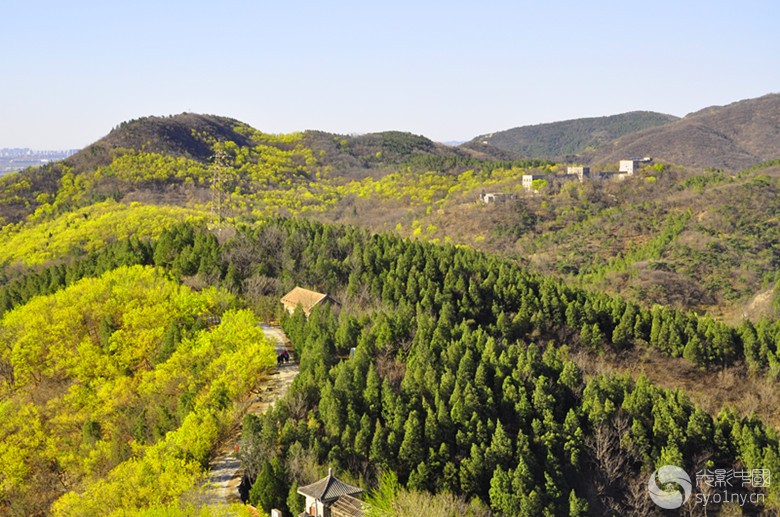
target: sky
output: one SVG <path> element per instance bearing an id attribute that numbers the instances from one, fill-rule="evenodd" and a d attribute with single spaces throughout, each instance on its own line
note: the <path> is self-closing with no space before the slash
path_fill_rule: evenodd
<path id="1" fill-rule="evenodd" d="M 42 149 L 82 148 L 102 137 L 120 122 L 145 116 L 191 112 L 230 116 L 270 134 L 315 129 L 344 134 L 389 130 L 410 131 L 440 141 L 467 140 L 478 135 L 519 126 L 639 110 L 657 111 L 681 116 L 700 109 L 780 91 L 780 3 L 774 0 L 538 1 L 382 1 L 153 0 L 1 0 L 0 11 L 0 146 Z"/>

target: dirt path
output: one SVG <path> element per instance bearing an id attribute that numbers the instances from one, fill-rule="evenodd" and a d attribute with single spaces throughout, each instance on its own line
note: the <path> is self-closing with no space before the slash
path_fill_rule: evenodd
<path id="1" fill-rule="evenodd" d="M 243 474 L 240 463 L 235 453 L 235 447 L 240 439 L 240 426 L 224 443 L 211 463 L 209 477 L 204 491 L 209 504 L 216 505 L 227 503 L 239 502 L 238 490 Z M 278 367 L 274 373 L 263 383 L 260 395 L 253 395 L 248 402 L 246 412 L 250 414 L 261 414 L 273 405 L 275 401 L 283 397 L 299 370 L 297 363 L 291 361 Z M 288 341 L 281 328 L 268 325 L 260 324 L 267 338 L 276 343 L 277 354 L 286 349 Z"/>

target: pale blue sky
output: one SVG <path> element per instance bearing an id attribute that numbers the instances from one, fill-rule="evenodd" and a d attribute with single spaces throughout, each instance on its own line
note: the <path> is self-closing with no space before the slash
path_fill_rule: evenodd
<path id="1" fill-rule="evenodd" d="M 346 134 L 392 129 L 411 131 L 438 140 L 465 140 L 482 133 L 523 125 L 646 109 L 680 115 L 709 106 L 780 91 L 780 3 L 773 0 L 549 1 L 420 2 L 357 2 L 146 0 L 1 0 L 0 5 L 0 147 L 80 148 L 98 139 L 123 120 L 149 115 L 165 115 L 188 111 L 232 116 L 268 133 L 318 129 Z"/>

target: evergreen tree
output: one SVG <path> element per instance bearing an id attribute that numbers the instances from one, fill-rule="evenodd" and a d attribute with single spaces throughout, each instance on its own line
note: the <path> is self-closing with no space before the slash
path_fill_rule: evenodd
<path id="1" fill-rule="evenodd" d="M 277 508 L 285 512 L 290 512 L 287 508 L 287 501 L 289 494 L 288 488 L 285 484 L 286 476 L 278 459 L 274 459 L 270 461 L 265 461 L 259 472 L 257 479 L 253 483 L 249 493 L 249 500 L 252 505 L 262 508 L 269 514 L 272 509 Z"/>
<path id="2" fill-rule="evenodd" d="M 409 417 L 404 426 L 404 433 L 399 452 L 399 460 L 409 469 L 413 468 L 425 459 L 425 454 L 426 448 L 423 433 L 423 425 L 421 424 L 418 412 L 415 410 L 409 414 Z"/>
<path id="3" fill-rule="evenodd" d="M 583 517 L 589 515 L 589 506 L 586 500 L 578 497 L 573 489 L 569 493 L 568 503 L 569 501 L 569 508 L 568 513 L 570 517 Z"/>
<path id="4" fill-rule="evenodd" d="M 514 452 L 511 440 L 504 430 L 504 428 L 500 421 L 498 421 L 490 445 L 487 449 L 485 455 L 486 470 L 491 471 L 495 470 L 495 467 L 500 466 L 507 469 L 512 463 Z"/>

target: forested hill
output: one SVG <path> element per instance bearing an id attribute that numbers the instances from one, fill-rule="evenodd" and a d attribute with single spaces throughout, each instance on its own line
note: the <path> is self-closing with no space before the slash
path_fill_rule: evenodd
<path id="1" fill-rule="evenodd" d="M 226 117 L 188 113 L 183 113 L 179 115 L 166 117 L 146 117 L 123 122 L 111 130 L 107 135 L 70 158 L 67 163 L 80 172 L 86 172 L 109 164 L 119 150 L 135 150 L 186 158 L 204 162 L 212 160 L 214 152 L 212 145 L 214 141 L 233 141 L 240 145 L 248 145 L 250 141 L 240 122 Z"/>
<path id="2" fill-rule="evenodd" d="M 245 422 L 244 448 L 268 452 L 267 456 L 246 459 L 250 469 L 258 474 L 249 497 L 264 507 L 301 507 L 296 488 L 313 480 L 302 466 L 322 462 L 371 485 L 381 471 L 392 473 L 387 491 L 380 491 L 373 503 L 409 505 L 419 492 L 456 495 L 456 500 L 438 499 L 439 515 L 507 515 L 648 515 L 654 510 L 643 490 L 649 472 L 659 465 L 674 463 L 695 471 L 706 464 L 778 464 L 777 433 L 754 419 L 739 419 L 727 409 L 714 417 L 695 407 L 680 390 L 661 390 L 646 380 L 601 373 L 587 378 L 569 356 L 568 348 L 598 353 L 651 342 L 659 354 L 679 354 L 666 346 L 683 346 L 685 356 L 698 347 L 720 364 L 755 347 L 753 329 L 744 335 L 695 316 L 659 308 L 649 312 L 621 301 L 566 288 L 560 283 L 530 275 L 515 265 L 471 251 L 291 221 L 278 221 L 245 235 L 245 245 L 258 250 L 258 263 L 287 277 L 282 266 L 293 256 L 302 258 L 306 280 L 347 300 L 338 317 L 326 309 L 306 319 L 300 311 L 282 321 L 301 358 L 301 374 L 288 395 L 294 404 L 276 407 L 273 413 Z M 346 362 L 335 359 L 357 342 L 355 356 Z M 403 488 L 394 486 L 395 475 Z"/>
<path id="3" fill-rule="evenodd" d="M 314 131 L 281 135 L 264 133 L 236 120 L 222 117 L 186 113 L 169 117 L 148 117 L 122 123 L 105 137 L 64 161 L 0 177 L 0 225 L 21 220 L 39 208 L 48 206 L 60 211 L 107 199 L 155 199 L 160 202 L 179 204 L 207 199 L 214 167 L 219 165 L 232 172 L 224 179 L 233 192 L 240 195 L 263 196 L 270 190 L 285 191 L 284 197 L 297 187 L 326 180 L 341 182 L 380 178 L 411 166 L 418 169 L 430 162 L 462 171 L 475 164 L 486 162 L 511 165 L 513 156 L 496 149 L 484 149 L 478 152 L 459 149 L 435 143 L 425 137 L 396 131 L 350 136 Z"/>
<path id="4" fill-rule="evenodd" d="M 0 448 L 0 508 L 27 514 L 51 509 L 55 515 L 200 515 L 195 491 L 211 450 L 238 413 L 242 394 L 255 387 L 269 351 L 246 305 L 265 318 L 279 315 L 296 351 L 302 371 L 283 400 L 263 417 L 244 419 L 240 457 L 248 476 L 250 501 L 267 510 L 273 506 L 295 512 L 304 506 L 295 488 L 320 478 L 329 467 L 368 490 L 384 486 L 372 496 L 374 503 L 443 505 L 442 515 L 563 515 L 648 514 L 654 507 L 640 487 L 658 465 L 676 464 L 691 472 L 707 467 L 780 470 L 777 430 L 756 416 L 743 416 L 728 407 L 708 413 L 679 390 L 661 389 L 642 376 L 616 375 L 608 370 L 587 374 L 582 367 L 601 357 L 638 350 L 701 368 L 701 373 L 741 367 L 769 383 L 778 375 L 777 323 L 731 327 L 692 313 L 659 307 L 649 310 L 621 299 L 569 287 L 560 281 L 535 275 L 511 262 L 475 251 L 298 219 L 271 218 L 222 235 L 222 243 L 197 220 L 181 224 L 172 213 L 167 229 L 154 228 L 149 239 L 123 238 L 106 245 L 102 239 L 65 251 L 42 267 L 15 270 L 0 291 L 0 329 L 6 344 L 0 351 L 0 443 L 14 445 Z M 306 318 L 300 310 L 291 316 L 279 310 L 278 297 L 297 284 L 332 293 L 343 305 L 337 314 L 325 305 Z M 749 511 L 778 509 L 777 486 L 756 490 L 766 497 Z M 127 217 L 140 229 L 147 226 L 144 218 Z M 94 218 L 75 215 L 69 227 Z"/>
<path id="5" fill-rule="evenodd" d="M 713 106 L 688 115 L 674 123 L 627 135 L 604 146 L 593 153 L 592 160 L 596 163 L 609 163 L 632 156 L 652 156 L 663 161 L 693 167 L 726 169 L 733 171 L 754 166 L 762 162 L 780 157 L 780 94 L 771 94 L 762 97 L 740 101 L 724 106 Z"/>
<path id="6" fill-rule="evenodd" d="M 244 420 L 240 451 L 251 503 L 299 512 L 303 504 L 295 488 L 319 479 L 332 466 L 344 480 L 365 487 L 375 508 L 441 509 L 441 515 L 646 515 L 654 510 L 643 488 L 651 472 L 664 463 L 679 465 L 692 473 L 703 468 L 780 470 L 778 435 L 779 322 L 780 162 L 771 160 L 735 173 L 687 168 L 658 161 L 619 181 L 575 180 L 561 163 L 516 157 L 487 146 L 479 151 L 447 148 L 420 136 L 395 131 L 350 137 L 317 131 L 269 135 L 229 118 L 188 114 L 126 122 L 71 160 L 0 177 L 0 515 L 211 516 L 198 491 L 212 453 L 239 421 L 248 396 L 258 391 L 275 358 L 257 323 L 280 320 L 295 348 L 301 373 L 285 397 L 266 416 Z M 297 285 L 329 293 L 342 304 L 340 312 L 320 307 L 309 316 L 284 313 L 278 299 Z M 741 487 L 740 495 L 756 495 L 747 511 L 778 512 L 780 483 L 765 487 Z M 504 194 L 504 202 L 484 203 L 486 192 Z M 522 186 L 526 174 L 537 175 L 529 191 Z M 710 506 L 709 514 L 734 508 Z M 224 512 L 244 516 L 239 506 Z"/>
<path id="7" fill-rule="evenodd" d="M 215 155 L 213 145 L 217 142 L 232 142 L 239 147 L 255 146 L 263 140 L 260 132 L 237 120 L 219 116 L 188 113 L 166 117 L 146 117 L 121 123 L 106 136 L 75 155 L 68 160 L 78 171 L 85 172 L 110 163 L 111 159 L 121 150 L 132 150 L 190 159 L 203 163 L 213 162 Z M 300 138 L 300 143 L 322 157 L 323 164 L 340 168 L 365 167 L 382 162 L 395 163 L 415 154 L 452 154 L 456 151 L 423 137 L 398 131 L 346 136 L 317 131 L 308 131 L 296 134 Z M 281 140 L 263 143 L 274 145 L 284 144 Z"/>
<path id="8" fill-rule="evenodd" d="M 515 128 L 478 136 L 462 147 L 476 149 L 487 144 L 528 157 L 560 160 L 575 159 L 585 153 L 610 143 L 622 136 L 650 128 L 667 125 L 677 120 L 674 116 L 653 112 L 637 111 L 618 115 L 590 118 L 584 118 Z"/>
<path id="9" fill-rule="evenodd" d="M 460 148 L 477 150 L 484 146 L 492 146 L 528 157 L 580 162 L 600 167 L 615 163 L 622 159 L 650 156 L 664 162 L 692 168 L 713 168 L 737 171 L 780 157 L 780 94 L 770 94 L 758 98 L 742 100 L 723 106 L 711 106 L 681 118 L 653 112 L 639 111 L 604 117 L 578 119 L 552 123 L 520 127 L 479 136 Z"/>
<path id="10" fill-rule="evenodd" d="M 659 303 L 703 311 L 735 321 L 745 317 L 757 320 L 780 310 L 776 245 L 780 166 L 774 160 L 737 173 L 686 168 L 657 161 L 625 181 L 566 182 L 566 165 L 540 160 L 515 159 L 489 146 L 481 152 L 447 148 L 420 136 L 398 132 L 346 136 L 314 131 L 284 135 L 266 134 L 230 118 L 188 114 L 171 117 L 152 117 L 123 123 L 104 138 L 67 161 L 0 177 L 0 238 L 19 243 L 22 227 L 34 227 L 43 244 L 57 231 L 72 235 L 75 226 L 63 228 L 56 219 L 80 209 L 84 217 L 93 217 L 88 207 L 109 201 L 183 207 L 202 213 L 209 212 L 218 190 L 224 219 L 231 221 L 283 214 L 351 224 L 437 242 L 454 242 L 509 256 L 534 269 L 648 304 Z M 484 191 L 516 195 L 512 202 L 496 205 L 475 203 Z M 531 192 L 522 187 L 524 174 L 547 175 Z"/>

